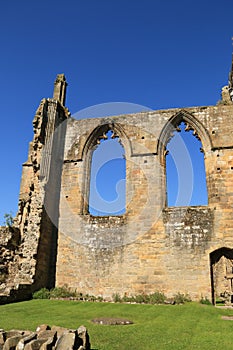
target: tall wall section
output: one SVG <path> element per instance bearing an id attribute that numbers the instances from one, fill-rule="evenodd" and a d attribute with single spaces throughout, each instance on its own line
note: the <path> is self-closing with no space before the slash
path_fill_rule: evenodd
<path id="1" fill-rule="evenodd" d="M 61 187 L 56 284 L 61 285 L 66 284 L 80 292 L 111 297 L 113 293 L 126 294 L 150 293 L 159 290 L 170 296 L 178 292 L 189 293 L 193 299 L 205 297 L 214 299 L 214 285 L 210 254 L 223 247 L 233 248 L 233 104 L 229 103 L 215 106 L 165 110 L 103 118 L 83 120 L 68 119 Z M 166 171 L 165 166 L 166 146 L 173 133 L 182 121 L 201 139 L 203 145 L 208 193 L 208 205 L 196 207 L 166 207 Z M 90 180 L 90 165 L 93 151 L 98 142 L 109 129 L 117 135 L 125 149 L 126 165 L 126 214 L 119 216 L 94 217 L 88 211 L 88 203 Z"/>
<path id="2" fill-rule="evenodd" d="M 60 194 L 61 173 L 62 169 L 66 126 L 66 121 L 69 115 L 68 111 L 63 105 L 65 95 L 58 96 L 58 91 L 63 90 L 66 85 L 64 75 L 59 75 L 55 83 L 55 95 L 53 99 L 43 99 L 39 107 L 36 112 L 33 122 L 34 136 L 32 141 L 29 146 L 28 159 L 23 165 L 22 175 L 19 198 L 19 207 L 16 219 L 14 221 L 15 228 L 9 229 L 10 228 L 3 229 L 4 244 L 0 242 L 0 246 L 4 251 L 8 251 L 10 246 L 11 260 L 3 259 L 2 266 L 3 271 L 0 283 L 0 303 L 9 301 L 22 300 L 30 297 L 33 291 L 43 287 L 52 288 L 55 284 L 57 244 L 58 210 Z M 11 241 L 18 241 L 12 248 Z"/>

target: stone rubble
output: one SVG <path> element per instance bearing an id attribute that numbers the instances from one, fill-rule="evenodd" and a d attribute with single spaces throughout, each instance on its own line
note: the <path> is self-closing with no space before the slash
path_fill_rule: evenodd
<path id="1" fill-rule="evenodd" d="M 36 332 L 25 330 L 14 330 L 6 331 L 0 328 L 0 350 L 90 350 L 90 345 L 89 336 L 86 327 L 82 326 L 75 330 L 71 329 L 67 329 L 62 327 L 56 326 L 51 327 L 47 325 L 41 325 L 37 327 Z"/>

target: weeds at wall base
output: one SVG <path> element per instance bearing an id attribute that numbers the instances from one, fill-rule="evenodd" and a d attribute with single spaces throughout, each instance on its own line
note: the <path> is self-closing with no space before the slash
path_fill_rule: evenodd
<path id="1" fill-rule="evenodd" d="M 212 305 L 212 304 L 207 297 L 203 298 L 203 296 L 200 301 L 201 304 L 206 305 Z"/>
<path id="2" fill-rule="evenodd" d="M 191 302 L 191 297 L 187 294 L 178 293 L 171 298 L 167 298 L 164 293 L 156 291 L 156 292 L 149 294 L 139 294 L 134 296 L 130 296 L 126 293 L 122 296 L 118 293 L 114 293 L 112 296 L 112 301 L 115 303 L 125 303 L 148 304 L 172 304 L 170 305 L 179 304 L 183 304 L 187 302 Z M 107 301 L 101 296 L 96 297 L 96 296 L 85 294 L 70 290 L 68 287 L 64 286 L 62 287 L 56 287 L 50 290 L 43 288 L 33 293 L 33 299 L 65 299 L 81 301 L 85 301 L 98 302 Z"/>

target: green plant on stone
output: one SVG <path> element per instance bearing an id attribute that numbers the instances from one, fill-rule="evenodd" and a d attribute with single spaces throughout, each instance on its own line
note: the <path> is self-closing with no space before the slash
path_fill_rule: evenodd
<path id="1" fill-rule="evenodd" d="M 134 297 L 126 295 L 128 294 L 126 292 L 122 298 L 122 301 L 125 302 L 133 302 L 134 301 Z"/>
<path id="2" fill-rule="evenodd" d="M 164 293 L 160 292 L 154 292 L 154 293 L 149 295 L 149 298 L 150 304 L 164 304 L 164 303 L 166 299 L 166 295 L 165 297 Z"/>
<path id="3" fill-rule="evenodd" d="M 44 288 L 41 289 L 33 293 L 33 299 L 50 299 L 50 291 L 48 289 Z"/>
<path id="4" fill-rule="evenodd" d="M 12 227 L 14 222 L 13 216 L 12 212 L 8 213 L 5 213 L 4 216 L 5 221 L 4 219 L 4 225 L 8 227 Z"/>
<path id="5" fill-rule="evenodd" d="M 75 291 L 69 289 L 67 285 L 62 287 L 56 287 L 50 290 L 43 288 L 33 293 L 33 299 L 57 299 L 68 298 L 83 301 L 99 301 L 99 302 L 103 301 L 103 297 L 101 296 L 96 297 L 88 294 L 84 294 L 80 292 L 79 293 Z M 119 293 L 114 293 L 112 296 L 112 300 L 116 303 L 126 303 L 149 304 L 164 304 L 166 300 L 166 297 L 164 293 L 157 291 L 151 294 L 146 294 L 144 293 L 133 296 L 128 296 L 126 292 L 122 298 Z M 190 302 L 191 300 L 190 295 L 186 294 L 177 293 L 173 299 L 175 304 L 182 304 L 186 302 Z M 207 300 L 202 299 L 201 303 L 208 303 Z"/>
<path id="6" fill-rule="evenodd" d="M 68 287 L 64 286 L 62 287 L 56 287 L 50 290 L 50 298 L 64 298 L 75 297 L 76 295 L 76 293 L 68 289 Z"/>
<path id="7" fill-rule="evenodd" d="M 122 300 L 119 294 L 120 293 L 114 293 L 112 296 L 113 301 L 116 303 L 122 302 Z"/>
<path id="8" fill-rule="evenodd" d="M 138 294 L 140 295 L 136 295 L 135 298 L 135 302 L 138 303 L 148 303 L 149 297 L 148 299 L 148 295 L 144 294 Z"/>
<path id="9" fill-rule="evenodd" d="M 200 301 L 201 304 L 208 305 L 212 305 L 212 304 L 208 298 L 207 297 L 203 298 L 203 296 Z"/>
<path id="10" fill-rule="evenodd" d="M 101 302 L 105 299 L 101 296 L 99 296 L 95 299 L 99 302 Z M 93 298 L 95 298 L 94 296 Z"/>
<path id="11" fill-rule="evenodd" d="M 46 289 L 48 288 L 43 288 L 33 293 L 33 299 L 52 299 L 67 298 L 76 297 L 76 292 L 69 290 L 67 286 L 62 286 L 64 287 L 56 287 L 50 290 Z"/>
<path id="12" fill-rule="evenodd" d="M 179 292 L 174 296 L 174 302 L 177 304 L 184 304 L 186 302 L 191 302 L 191 299 L 189 295 L 187 294 L 183 294 Z"/>

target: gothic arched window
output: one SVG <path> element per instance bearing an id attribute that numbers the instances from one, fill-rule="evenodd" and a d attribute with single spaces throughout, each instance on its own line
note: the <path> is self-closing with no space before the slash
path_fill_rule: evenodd
<path id="1" fill-rule="evenodd" d="M 207 193 L 206 178 L 204 159 L 204 155 L 201 142 L 199 138 L 187 122 L 182 122 L 176 129 L 174 135 L 168 143 L 166 148 L 168 152 L 166 156 L 166 173 L 167 195 L 167 206 L 184 206 L 207 205 L 208 199 Z"/>
<path id="2" fill-rule="evenodd" d="M 90 214 L 96 216 L 102 216 L 121 215 L 125 213 L 126 199 L 125 181 L 126 177 L 126 164 L 124 147 L 120 144 L 119 139 L 112 130 L 108 130 L 98 140 L 98 145 L 95 149 L 92 154 L 90 174 L 89 201 L 88 206 Z"/>

